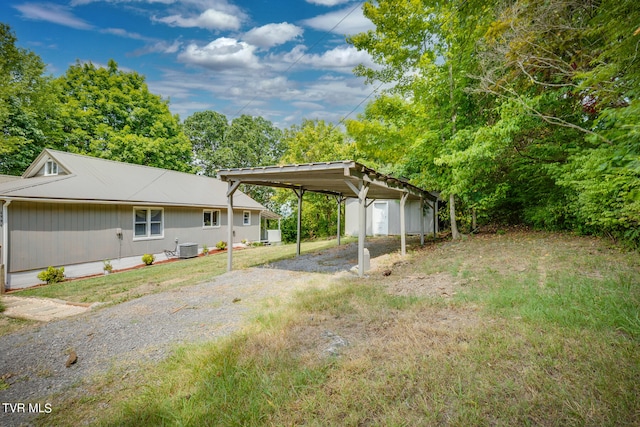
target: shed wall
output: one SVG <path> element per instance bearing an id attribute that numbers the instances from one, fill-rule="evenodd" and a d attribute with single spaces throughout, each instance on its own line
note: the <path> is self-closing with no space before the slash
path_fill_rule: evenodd
<path id="1" fill-rule="evenodd" d="M 420 201 L 407 201 L 405 207 L 405 226 L 407 234 L 420 234 Z M 345 234 L 354 236 L 358 235 L 358 199 L 349 198 L 345 203 Z M 383 201 L 388 202 L 388 217 L 389 221 L 388 228 L 388 235 L 400 235 L 400 200 L 381 199 L 376 201 Z M 433 213 L 431 209 L 428 205 L 424 218 L 424 233 L 428 234 L 433 232 Z M 366 213 L 366 232 L 369 236 L 373 234 L 372 218 L 373 210 L 373 204 L 369 204 Z"/>

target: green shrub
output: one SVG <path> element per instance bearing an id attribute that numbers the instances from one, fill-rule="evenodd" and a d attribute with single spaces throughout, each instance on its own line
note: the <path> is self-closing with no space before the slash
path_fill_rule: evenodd
<path id="1" fill-rule="evenodd" d="M 227 244 L 225 241 L 221 240 L 216 244 L 216 248 L 221 249 L 219 250 L 224 250 L 226 248 Z"/>
<path id="2" fill-rule="evenodd" d="M 151 254 L 144 254 L 142 257 L 142 262 L 146 265 L 152 265 L 155 260 L 155 256 Z"/>
<path id="3" fill-rule="evenodd" d="M 38 279 L 47 283 L 48 284 L 52 284 L 60 282 L 64 280 L 64 267 L 56 268 L 50 266 L 45 270 L 38 274 Z"/>
<path id="4" fill-rule="evenodd" d="M 103 270 L 106 272 L 112 272 L 113 268 L 113 267 L 110 260 L 104 260 L 103 263 Z"/>
<path id="5" fill-rule="evenodd" d="M 207 245 L 205 244 L 203 244 L 202 248 L 202 252 L 204 256 L 208 255 L 209 251 L 209 249 Z"/>

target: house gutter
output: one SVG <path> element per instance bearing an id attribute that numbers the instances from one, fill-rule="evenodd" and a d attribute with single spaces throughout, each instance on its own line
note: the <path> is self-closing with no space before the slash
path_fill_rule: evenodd
<path id="1" fill-rule="evenodd" d="M 146 201 L 124 200 L 111 200 L 89 199 L 73 199 L 55 198 L 33 197 L 11 197 L 12 202 L 13 201 L 36 202 L 70 204 L 90 204 L 140 206 L 159 206 L 182 207 L 186 207 L 210 209 L 224 209 L 227 205 L 209 205 L 178 203 L 173 203 L 165 201 Z M 253 206 L 235 205 L 234 206 L 240 209 L 255 211 L 261 210 L 260 207 Z"/>
<path id="2" fill-rule="evenodd" d="M 2 228 L 3 232 L 2 241 L 2 262 L 3 268 L 2 275 L 3 273 L 2 281 L 3 285 L 0 291 L 3 294 L 8 284 L 8 268 L 9 246 L 8 244 L 9 240 L 9 236 L 8 207 L 12 201 L 11 199 L 5 199 L 2 208 Z"/>

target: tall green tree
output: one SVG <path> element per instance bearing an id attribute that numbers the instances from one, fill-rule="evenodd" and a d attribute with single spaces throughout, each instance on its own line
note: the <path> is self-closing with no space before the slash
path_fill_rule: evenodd
<path id="1" fill-rule="evenodd" d="M 518 167 L 519 177 L 531 177 L 513 195 L 521 201 L 525 220 L 543 226 L 557 226 L 597 233 L 609 233 L 640 245 L 640 103 L 638 99 L 640 84 L 640 58 L 638 54 L 640 11 L 635 1 L 624 0 L 618 1 L 549 0 L 543 3 L 522 0 L 505 4 L 479 44 L 479 57 L 482 67 L 479 90 L 498 99 L 501 110 L 500 120 L 485 126 L 486 131 L 508 135 L 521 157 Z"/>
<path id="2" fill-rule="evenodd" d="M 235 167 L 230 164 L 231 154 L 232 150 L 225 147 L 225 136 L 228 130 L 229 125 L 226 116 L 220 113 L 212 111 L 194 112 L 192 115 L 185 119 L 183 126 L 184 132 L 191 142 L 193 150 L 194 160 L 200 172 L 207 176 L 216 176 L 216 170 L 226 167 Z"/>
<path id="3" fill-rule="evenodd" d="M 352 159 L 356 156 L 354 144 L 349 140 L 341 129 L 330 123 L 320 120 L 305 120 L 299 125 L 294 125 L 284 131 L 283 141 L 285 146 L 285 151 L 280 161 L 281 164 L 299 164 Z M 304 198 L 304 207 L 302 211 L 302 229 L 304 238 L 323 237 L 336 234 L 337 214 L 336 201 L 332 196 L 316 193 L 305 193 Z M 297 215 L 297 197 L 289 190 L 279 190 L 275 198 L 284 209 L 285 213 L 292 213 L 283 221 L 283 237 L 288 240 L 294 240 L 297 227 L 295 219 Z"/>
<path id="4" fill-rule="evenodd" d="M 91 63 L 77 63 L 69 68 L 66 73 L 57 80 L 60 87 L 62 132 L 58 144 L 68 151 L 125 162 L 146 165 L 187 172 L 192 171 L 192 151 L 189 139 L 184 135 L 177 116 L 172 115 L 168 107 L 168 103 L 159 96 L 149 92 L 144 77 L 135 72 L 126 72 L 119 70 L 116 61 L 110 60 L 106 68 L 98 67 Z"/>
<path id="5" fill-rule="evenodd" d="M 243 115 L 229 122 L 223 114 L 212 111 L 195 112 L 183 122 L 183 130 L 192 143 L 196 165 L 201 172 L 208 176 L 216 176 L 219 169 L 264 166 L 277 164 L 284 151 L 284 146 L 282 142 L 282 131 L 269 121 L 261 117 L 255 117 Z M 268 187 L 242 185 L 242 191 L 270 209 L 276 209 L 272 197 L 275 191 Z"/>
<path id="6" fill-rule="evenodd" d="M 350 42 L 359 49 L 368 51 L 381 68 L 358 67 L 355 71 L 369 80 L 394 83 L 392 92 L 399 98 L 385 97 L 373 102 L 374 106 L 367 110 L 360 124 L 352 122 L 348 127 L 360 142 L 365 138 L 357 137 L 373 131 L 379 138 L 373 138 L 381 145 L 373 150 L 380 153 L 391 150 L 399 164 L 396 168 L 418 185 L 440 191 L 449 198 L 451 227 L 454 238 L 458 237 L 455 206 L 458 196 L 468 201 L 472 192 L 459 177 L 458 170 L 445 160 L 466 149 L 473 142 L 461 134 L 480 125 L 483 119 L 483 99 L 473 96 L 467 90 L 473 83 L 470 76 L 476 69 L 475 42 L 489 24 L 492 11 L 490 1 L 466 0 L 446 2 L 421 0 L 380 1 L 364 3 L 364 14 L 376 25 L 376 29 L 350 37 Z"/>
<path id="7" fill-rule="evenodd" d="M 282 131 L 265 118 L 243 115 L 230 122 L 223 114 L 212 111 L 204 111 L 194 113 L 184 121 L 183 127 L 185 133 L 191 141 L 197 165 L 204 174 L 210 176 L 216 176 L 216 170 L 226 168 L 250 167 L 272 165 L 278 162 L 284 151 L 282 140 Z"/>
<path id="8" fill-rule="evenodd" d="M 8 25 L 0 23 L 0 173 L 17 175 L 23 172 L 44 147 L 52 147 L 50 137 L 57 132 L 57 117 L 59 106 L 56 96 L 55 87 L 50 77 L 45 76 L 45 65 L 35 53 L 16 46 L 17 39 Z"/>

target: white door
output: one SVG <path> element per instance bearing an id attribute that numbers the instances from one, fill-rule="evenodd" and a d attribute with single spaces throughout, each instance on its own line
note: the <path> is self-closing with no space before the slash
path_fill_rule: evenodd
<path id="1" fill-rule="evenodd" d="M 376 235 L 388 235 L 388 202 L 373 202 L 372 220 L 373 234 Z"/>

